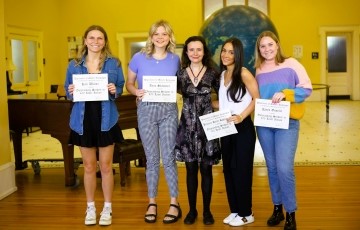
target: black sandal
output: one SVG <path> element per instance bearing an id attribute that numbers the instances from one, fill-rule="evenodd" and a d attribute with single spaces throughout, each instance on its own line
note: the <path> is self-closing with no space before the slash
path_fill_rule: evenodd
<path id="1" fill-rule="evenodd" d="M 155 223 L 157 218 L 157 205 L 158 204 L 150 203 L 147 208 L 147 210 L 152 206 L 156 207 L 156 213 L 154 214 L 145 214 L 145 215 L 144 219 L 146 223 Z M 150 219 L 147 217 L 153 217 L 153 220 L 152 218 Z"/>
<path id="2" fill-rule="evenodd" d="M 174 223 L 178 221 L 178 219 L 182 217 L 182 212 L 180 206 L 180 205 L 171 204 L 169 205 L 178 209 L 178 214 L 177 216 L 170 214 L 166 214 L 164 218 L 169 217 L 172 219 L 163 219 L 163 223 L 167 224 Z"/>

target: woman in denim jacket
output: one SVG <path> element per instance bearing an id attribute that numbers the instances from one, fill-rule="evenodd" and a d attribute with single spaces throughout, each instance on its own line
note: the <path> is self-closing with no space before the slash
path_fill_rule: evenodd
<path id="1" fill-rule="evenodd" d="M 109 46 L 107 34 L 101 26 L 93 25 L 86 30 L 83 39 L 83 45 L 77 57 L 69 63 L 66 76 L 65 89 L 68 99 L 73 101 L 73 93 L 76 87 L 73 83 L 73 74 L 108 74 L 108 85 L 109 99 L 104 101 L 80 101 L 74 102 L 70 117 L 70 125 L 71 131 L 69 143 L 80 147 L 84 168 L 84 185 L 86 193 L 87 203 L 87 207 L 85 221 L 85 225 L 92 225 L 96 224 L 96 215 L 95 200 L 97 159 L 96 154 L 97 148 L 99 152 L 99 163 L 102 180 L 102 187 L 104 199 L 104 205 L 99 222 L 100 225 L 110 225 L 112 221 L 112 209 L 111 205 L 114 182 L 112 170 L 112 163 L 114 147 L 114 143 L 123 140 L 121 130 L 117 123 L 119 114 L 114 100 L 123 92 L 124 78 L 120 62 L 118 58 L 112 56 Z"/>

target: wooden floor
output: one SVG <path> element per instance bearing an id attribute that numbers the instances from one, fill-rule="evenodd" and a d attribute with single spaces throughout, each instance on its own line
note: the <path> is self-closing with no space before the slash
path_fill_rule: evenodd
<path id="1" fill-rule="evenodd" d="M 34 175 L 32 168 L 21 171 L 16 171 L 16 180 L 18 191 L 0 201 L 0 229 L 8 230 L 17 229 L 55 230 L 60 229 L 105 229 L 97 225 L 88 227 L 83 224 L 85 207 L 85 195 L 82 182 L 83 168 L 79 167 L 77 174 L 80 179 L 80 186 L 73 188 L 64 186 L 63 168 L 45 168 L 41 170 L 41 175 Z M 116 184 L 113 201 L 113 224 L 106 229 L 241 229 L 283 229 L 283 222 L 277 227 L 266 227 L 266 221 L 272 211 L 272 205 L 268 185 L 266 168 L 258 166 L 254 168 L 253 197 L 253 211 L 255 215 L 255 222 L 244 227 L 231 227 L 222 223 L 222 219 L 229 214 L 229 210 L 224 185 L 224 181 L 221 166 L 216 166 L 213 171 L 214 177 L 214 183 L 212 205 L 212 210 L 215 220 L 215 224 L 211 226 L 204 226 L 202 222 L 201 193 L 198 194 L 198 210 L 200 214 L 195 224 L 191 226 L 183 224 L 183 218 L 177 223 L 170 225 L 163 224 L 161 220 L 168 208 L 169 203 L 168 192 L 163 174 L 161 174 L 158 203 L 158 221 L 154 224 L 146 224 L 143 219 L 147 203 L 147 191 L 144 174 L 144 168 L 133 168 L 126 187 L 121 188 L 119 184 L 120 179 L 117 168 L 115 179 Z M 360 166 L 318 166 L 314 167 L 302 166 L 296 166 L 297 183 L 298 211 L 296 215 L 299 230 L 321 229 L 332 230 L 360 229 Z M 185 167 L 179 167 L 180 202 L 184 215 L 188 212 L 188 208 L 185 181 Z M 98 191 L 96 196 L 97 208 L 101 210 L 103 201 L 100 186 L 100 179 L 98 179 Z"/>

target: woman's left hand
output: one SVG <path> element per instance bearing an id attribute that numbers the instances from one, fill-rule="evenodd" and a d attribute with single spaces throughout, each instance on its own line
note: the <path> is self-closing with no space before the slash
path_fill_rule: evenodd
<path id="1" fill-rule="evenodd" d="M 109 85 L 108 83 L 108 89 L 110 93 L 111 94 L 115 94 L 116 92 L 116 87 L 114 83 L 110 83 Z"/>
<path id="2" fill-rule="evenodd" d="M 227 118 L 227 122 L 234 122 L 234 124 L 238 124 L 242 122 L 243 120 L 243 118 L 241 114 L 239 115 L 233 114 L 235 115 L 230 116 L 232 117 Z"/>
<path id="3" fill-rule="evenodd" d="M 272 98 L 272 103 L 278 103 L 285 99 L 285 94 L 282 92 L 278 92 L 274 94 Z"/>

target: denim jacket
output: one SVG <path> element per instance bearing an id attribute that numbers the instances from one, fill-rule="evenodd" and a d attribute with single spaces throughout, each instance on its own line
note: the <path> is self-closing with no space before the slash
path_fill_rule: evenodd
<path id="1" fill-rule="evenodd" d="M 101 102 L 102 115 L 101 120 L 101 131 L 108 131 L 117 123 L 119 115 L 115 102 L 114 102 L 117 97 L 121 95 L 123 91 L 124 79 L 123 72 L 120 64 L 118 60 L 109 56 L 105 61 L 101 73 L 108 73 L 108 83 L 114 83 L 116 87 L 116 92 L 114 95 L 109 93 L 109 100 Z M 74 131 L 83 136 L 83 124 L 85 109 L 85 102 L 74 102 L 70 116 L 70 128 Z M 69 63 L 66 75 L 65 86 L 66 95 L 69 100 L 73 100 L 73 95 L 70 95 L 67 89 L 69 85 L 73 83 L 72 75 L 75 74 L 88 74 L 88 73 L 85 61 L 85 57 L 84 56 L 80 64 L 76 65 L 74 59 Z"/>

